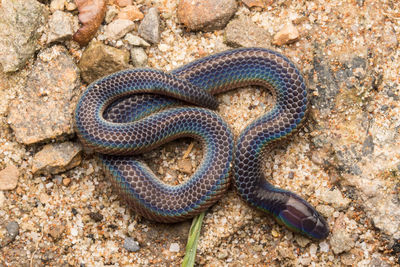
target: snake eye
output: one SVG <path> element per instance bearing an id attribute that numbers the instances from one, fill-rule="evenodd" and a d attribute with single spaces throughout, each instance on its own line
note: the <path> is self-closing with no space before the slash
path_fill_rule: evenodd
<path id="1" fill-rule="evenodd" d="M 299 197 L 295 195 L 290 195 L 290 196 L 286 203 L 285 208 L 280 211 L 278 218 L 281 222 L 291 229 L 302 234 L 315 239 L 323 239 L 327 237 L 329 233 L 329 227 L 327 223 L 323 217 L 309 204 L 305 201 Z"/>

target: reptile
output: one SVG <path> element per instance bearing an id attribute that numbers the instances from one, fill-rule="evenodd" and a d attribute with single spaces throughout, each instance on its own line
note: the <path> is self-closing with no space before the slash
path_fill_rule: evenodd
<path id="1" fill-rule="evenodd" d="M 293 231 L 314 239 L 325 239 L 329 233 L 329 227 L 324 217 L 316 211 L 314 207 L 295 193 L 275 187 L 267 181 L 263 164 L 272 149 L 286 140 L 299 129 L 305 120 L 308 104 L 307 91 L 304 80 L 298 69 L 289 59 L 277 52 L 261 48 L 243 48 L 225 51 L 196 60 L 168 73 L 153 69 L 132 69 L 120 71 L 101 78 L 90 84 L 79 99 L 75 112 L 75 126 L 78 137 L 84 145 L 99 153 L 100 158 L 115 190 L 135 212 L 149 219 L 160 222 L 178 222 L 192 217 L 207 209 L 223 196 L 233 179 L 233 184 L 241 198 L 251 205 L 272 215 L 281 224 Z M 140 159 L 140 155 L 172 140 L 184 137 L 198 139 L 203 145 L 203 158 L 195 173 L 184 183 L 174 186 L 161 182 L 145 163 Z M 267 112 L 248 124 L 235 140 L 229 125 L 214 111 L 218 105 L 215 95 L 244 86 L 259 86 L 269 90 L 274 100 L 274 106 Z"/>

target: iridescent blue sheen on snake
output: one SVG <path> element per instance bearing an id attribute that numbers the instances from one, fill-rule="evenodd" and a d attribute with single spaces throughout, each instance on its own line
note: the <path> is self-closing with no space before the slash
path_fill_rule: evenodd
<path id="1" fill-rule="evenodd" d="M 304 120 L 307 109 L 307 92 L 303 79 L 298 70 L 285 56 L 271 50 L 259 48 L 243 48 L 223 52 L 200 59 L 167 73 L 148 69 L 122 71 L 105 77 L 92 83 L 83 94 L 77 106 L 75 120 L 78 137 L 87 146 L 100 153 L 106 170 L 110 175 L 114 188 L 133 210 L 150 219 L 162 222 L 172 222 L 181 221 L 193 216 L 208 208 L 220 198 L 228 188 L 230 180 L 230 166 L 233 159 L 233 175 L 234 185 L 241 197 L 252 206 L 274 215 L 276 220 L 294 231 L 315 239 L 324 239 L 329 233 L 329 228 L 324 218 L 308 203 L 294 193 L 274 187 L 268 182 L 264 174 L 264 159 L 274 147 L 296 131 Z M 169 186 L 160 181 L 149 168 L 134 155 L 148 151 L 166 142 L 181 137 L 192 137 L 202 141 L 204 150 L 204 157 L 199 167 L 188 181 L 178 186 Z M 208 109 L 196 107 L 187 107 L 188 103 L 216 109 L 217 103 L 212 95 L 248 85 L 260 86 L 269 90 L 275 100 L 275 104 L 271 110 L 248 125 L 239 136 L 234 147 L 233 136 L 229 127 L 217 113 Z M 183 107 L 178 107 L 183 102 L 187 104 Z"/>

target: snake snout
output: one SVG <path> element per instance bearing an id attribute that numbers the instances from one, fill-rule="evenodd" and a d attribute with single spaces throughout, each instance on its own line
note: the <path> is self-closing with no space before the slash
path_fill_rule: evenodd
<path id="1" fill-rule="evenodd" d="M 318 213 L 312 206 L 305 201 L 299 197 L 295 195 L 291 195 L 286 203 L 286 208 L 279 213 L 279 217 L 283 223 L 291 229 L 302 234 L 311 238 L 320 240 L 324 239 L 328 236 L 329 232 L 329 227 L 326 221 L 323 216 Z"/>

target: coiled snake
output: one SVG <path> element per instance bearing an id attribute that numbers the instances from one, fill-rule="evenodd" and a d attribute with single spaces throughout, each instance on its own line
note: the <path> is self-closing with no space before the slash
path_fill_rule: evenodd
<path id="1" fill-rule="evenodd" d="M 231 166 L 233 161 L 233 182 L 240 196 L 251 205 L 272 214 L 277 221 L 294 231 L 316 239 L 324 239 L 330 232 L 326 221 L 311 205 L 294 193 L 274 187 L 267 180 L 263 171 L 263 159 L 274 146 L 296 130 L 304 119 L 307 108 L 307 91 L 302 77 L 297 68 L 284 56 L 274 51 L 258 48 L 245 48 L 227 51 L 200 59 L 167 73 L 151 69 L 139 69 L 125 70 L 109 75 L 90 84 L 79 100 L 75 114 L 75 121 L 77 134 L 82 143 L 98 152 L 110 177 L 114 188 L 133 210 L 147 218 L 161 222 L 172 222 L 181 221 L 194 216 L 213 204 L 224 194 L 230 183 Z M 201 141 L 204 149 L 203 160 L 189 180 L 182 184 L 175 186 L 167 185 L 160 181 L 144 163 L 132 156 L 148 151 L 169 141 L 181 137 L 191 137 Z M 229 127 L 218 114 L 208 108 L 215 109 L 218 104 L 213 95 L 248 85 L 262 86 L 270 91 L 276 102 L 271 110 L 249 124 L 242 132 L 234 145 L 234 139 Z M 182 106 L 182 101 L 191 104 L 200 105 L 204 107 Z"/>

